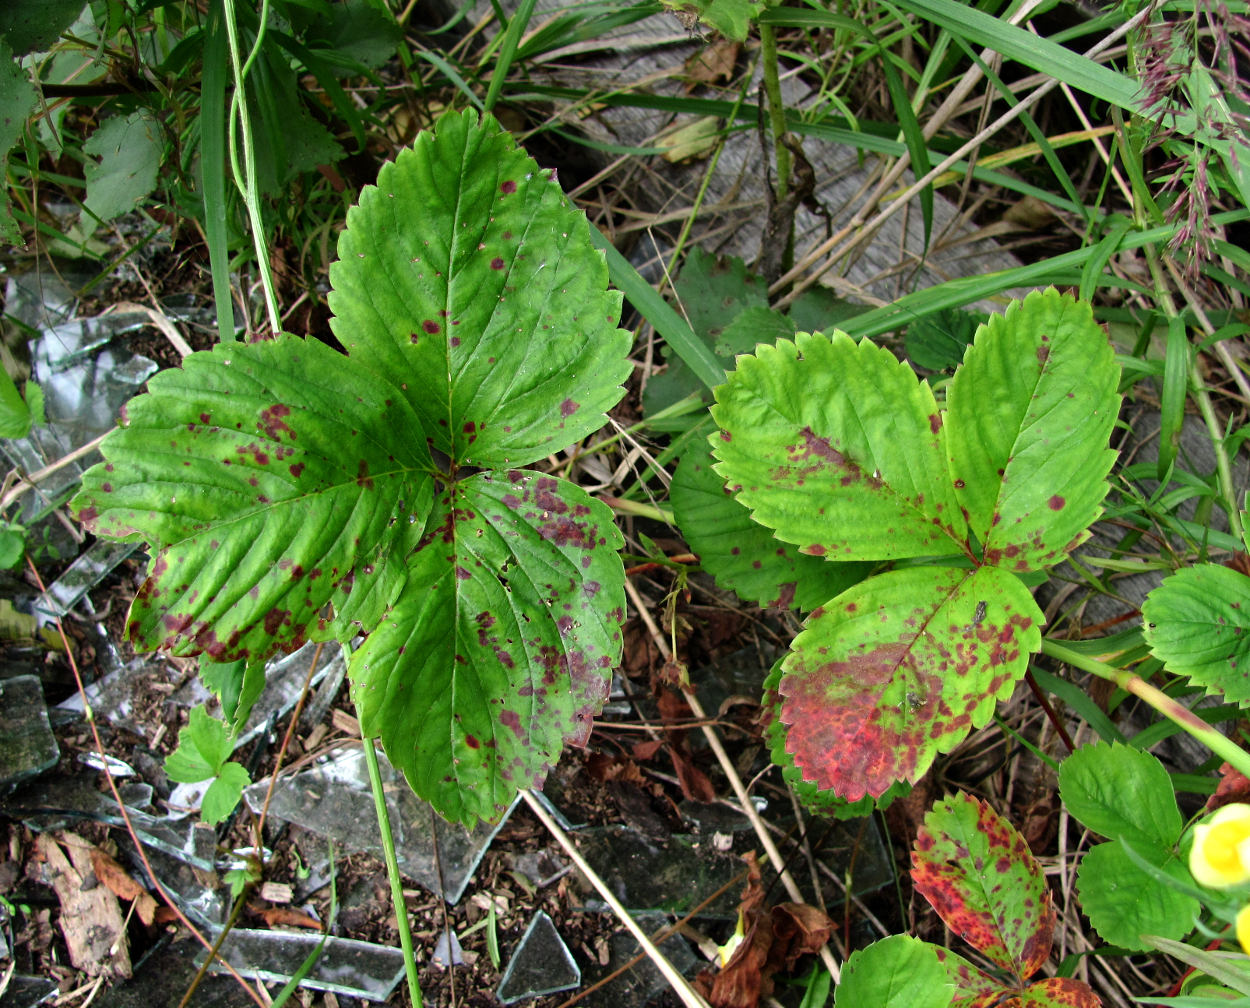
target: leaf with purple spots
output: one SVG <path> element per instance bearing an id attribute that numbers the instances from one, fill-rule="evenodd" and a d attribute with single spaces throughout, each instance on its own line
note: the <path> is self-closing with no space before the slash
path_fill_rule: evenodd
<path id="1" fill-rule="evenodd" d="M 371 431 L 411 430 L 418 422 L 396 388 L 321 343 L 285 336 L 264 343 L 224 345 L 187 357 L 182 367 L 159 372 L 128 406 L 126 425 L 108 437 L 101 448 L 106 460 L 87 472 L 74 507 L 85 524 L 103 536 L 145 540 L 155 546 L 152 566 L 132 605 L 127 630 L 137 647 L 186 656 L 203 654 L 214 661 L 259 660 L 325 632 L 318 624 L 323 607 L 350 588 L 360 620 L 376 621 L 404 583 L 404 558 L 422 532 L 406 516 L 427 513 L 433 496 L 430 455 L 420 439 L 379 436 Z"/>
<path id="2" fill-rule="evenodd" d="M 949 386 L 947 428 L 950 476 L 971 530 L 982 545 L 986 563 L 1022 572 L 1055 564 L 1088 536 L 1089 525 L 1099 516 L 1108 485 L 1106 479 L 1116 455 L 1107 445 L 1122 400 L 1117 392 L 1120 370 L 1104 329 L 1095 323 L 1089 305 L 1052 290 L 1032 293 L 983 325 Z"/>
<path id="3" fill-rule="evenodd" d="M 670 487 L 670 499 L 678 525 L 685 531 L 688 544 L 717 583 L 736 592 L 741 597 L 767 607 L 813 609 L 869 574 L 871 566 L 863 563 L 836 563 L 801 553 L 794 545 L 777 539 L 769 529 L 752 520 L 749 511 L 725 490 L 724 481 L 712 468 L 712 456 L 706 444 L 695 444 L 683 456 Z"/>
<path id="4" fill-rule="evenodd" d="M 1022 982 L 1035 973 L 1049 956 L 1056 918 L 1042 869 L 1015 828 L 983 802 L 962 792 L 935 804 L 926 817 L 913 848 L 912 877 L 918 892 L 931 904 L 947 926 L 995 964 Z"/>
<path id="5" fill-rule="evenodd" d="M 884 794 L 896 780 L 916 781 L 939 753 L 949 751 L 973 729 L 984 725 L 1026 670 L 1029 655 L 1039 648 L 1042 616 L 1026 587 L 1012 575 L 988 566 L 973 570 L 938 567 L 913 567 L 880 574 L 849 589 L 810 616 L 783 664 L 781 721 L 787 726 L 786 748 L 806 779 L 851 801 Z"/>
<path id="6" fill-rule="evenodd" d="M 1101 1008 L 1103 1002 L 1088 984 L 1076 978 L 1050 977 L 1029 985 L 1012 998 L 1002 1003 L 1004 1008 Z"/>
<path id="7" fill-rule="evenodd" d="M 623 393 L 622 384 L 630 372 L 631 335 L 617 327 L 622 295 L 608 289 L 605 258 L 590 247 L 588 221 L 568 201 L 550 172 L 542 171 L 492 118 L 468 112 L 448 114 L 379 172 L 377 185 L 364 188 L 339 241 L 339 260 L 330 266 L 332 329 L 351 355 L 366 359 L 380 376 L 406 375 L 403 393 L 434 448 L 451 458 L 453 467 L 515 467 L 530 464 L 598 430 Z"/>
<path id="8" fill-rule="evenodd" d="M 1221 694 L 1229 701 L 1244 705 L 1250 702 L 1250 578 L 1233 568 L 1212 564 L 1201 564 L 1174 572 L 1149 594 L 1142 607 L 1144 634 L 1154 656 L 1164 663 L 1170 672 L 1186 676 L 1209 692 Z"/>
<path id="9" fill-rule="evenodd" d="M 507 807 L 518 788 L 539 787 L 566 742 L 586 744 L 593 718 L 606 698 L 611 670 L 620 659 L 625 577 L 618 549 L 624 543 L 608 509 L 571 483 L 537 473 L 515 471 L 504 474 L 483 473 L 458 482 L 440 498 L 423 541 L 411 560 L 407 585 L 389 613 L 352 659 L 353 692 L 365 734 L 380 736 L 391 763 L 404 771 L 414 791 L 452 819 L 493 818 Z"/>
<path id="10" fill-rule="evenodd" d="M 805 553 L 845 562 L 967 553 L 966 531 L 947 472 L 944 427 L 931 388 L 886 350 L 836 332 L 830 337 L 802 333 L 738 358 L 738 367 L 717 390 L 713 416 L 723 430 L 711 436 L 717 471 L 756 520 Z"/>

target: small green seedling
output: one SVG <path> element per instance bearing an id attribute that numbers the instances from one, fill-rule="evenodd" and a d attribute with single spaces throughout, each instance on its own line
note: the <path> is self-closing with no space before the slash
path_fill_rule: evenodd
<path id="1" fill-rule="evenodd" d="M 180 783 L 197 783 L 207 780 L 213 781 L 202 798 L 201 813 L 203 820 L 214 825 L 227 818 L 237 806 L 243 791 L 250 783 L 250 777 L 242 764 L 228 760 L 233 751 L 233 739 L 223 723 L 209 715 L 202 705 L 191 710 L 188 723 L 179 733 L 179 746 L 165 760 L 165 772 L 170 779 Z"/>

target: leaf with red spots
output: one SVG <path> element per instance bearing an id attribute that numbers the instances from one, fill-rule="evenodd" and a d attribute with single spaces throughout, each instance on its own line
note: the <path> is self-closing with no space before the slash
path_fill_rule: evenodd
<path id="1" fill-rule="evenodd" d="M 84 523 L 103 536 L 146 540 L 156 547 L 152 567 L 132 606 L 127 629 L 136 646 L 188 656 L 204 654 L 216 662 L 263 658 L 313 636 L 321 609 L 348 585 L 358 599 L 374 599 L 359 615 L 375 621 L 403 584 L 405 558 L 422 530 L 407 517 L 428 512 L 433 496 L 430 455 L 420 438 L 390 436 L 389 432 L 416 429 L 417 419 L 393 386 L 320 343 L 284 336 L 269 342 L 224 345 L 187 357 L 182 367 L 159 372 L 127 407 L 127 426 L 109 435 L 102 448 L 106 462 L 89 470 L 74 505 Z"/>
<path id="2" fill-rule="evenodd" d="M 351 212 L 332 271 L 334 327 L 350 354 L 289 336 L 190 355 L 179 368 L 157 375 L 101 447 L 106 461 L 86 474 L 75 509 L 100 534 L 151 542 L 155 560 L 128 618 L 137 645 L 223 661 L 249 658 L 248 667 L 307 638 L 369 638 L 350 665 L 366 732 L 380 734 L 392 760 L 441 812 L 466 823 L 504 808 L 517 788 L 538 783 L 566 740 L 585 741 L 620 649 L 624 575 L 610 513 L 569 483 L 514 470 L 593 432 L 621 396 L 631 336 L 615 327 L 621 295 L 608 291 L 605 260 L 559 189 L 489 117 L 451 112 L 383 171 Z M 241 706 L 249 685 L 230 674 L 222 682 Z"/>
<path id="3" fill-rule="evenodd" d="M 860 563 L 838 563 L 800 553 L 796 547 L 774 537 L 770 530 L 752 520 L 749 512 L 725 490 L 723 479 L 712 469 L 711 453 L 706 444 L 696 443 L 684 454 L 670 486 L 670 498 L 678 524 L 703 567 L 722 586 L 732 589 L 741 597 L 767 607 L 795 607 L 808 611 L 868 575 L 871 565 Z"/>
<path id="4" fill-rule="evenodd" d="M 1154 656 L 1164 663 L 1170 672 L 1186 676 L 1209 692 L 1222 694 L 1227 700 L 1244 705 L 1250 701 L 1250 578 L 1233 568 L 1213 564 L 1202 564 L 1176 571 L 1151 592 L 1142 606 L 1145 638 Z"/>
<path id="5" fill-rule="evenodd" d="M 1105 331 L 1094 322 L 1089 305 L 1052 290 L 1032 293 L 983 325 L 949 387 L 947 427 L 951 479 L 972 531 L 982 545 L 986 563 L 1018 571 L 1034 570 L 1056 563 L 1088 536 L 1088 527 L 1098 517 L 1107 489 L 1106 478 L 1116 454 L 1106 446 L 1121 403 L 1116 389 L 1121 374 Z"/>
<path id="6" fill-rule="evenodd" d="M 414 791 L 452 819 L 492 818 L 507 807 L 518 788 L 538 787 L 566 741 L 585 745 L 593 718 L 607 697 L 611 669 L 619 662 L 624 601 L 622 566 L 618 552 L 623 541 L 609 510 L 573 484 L 540 474 L 514 471 L 506 474 L 485 473 L 460 481 L 439 499 L 424 542 L 411 560 L 407 585 L 384 620 L 353 657 L 353 690 L 364 734 L 380 736 L 392 764 L 404 771 Z"/>
<path id="7" fill-rule="evenodd" d="M 1072 978 L 1054 977 L 1042 980 L 1030 985 L 1014 997 L 1003 1002 L 1003 1008 L 1101 1008 L 1102 1002 L 1090 986 L 1083 981 Z"/>
<path id="8" fill-rule="evenodd" d="M 966 531 L 947 472 L 944 428 L 931 388 L 886 350 L 836 332 L 832 337 L 802 333 L 738 359 L 738 367 L 716 391 L 717 404 L 711 410 L 722 431 L 711 436 L 717 471 L 756 520 L 805 553 L 847 562 L 964 553 Z"/>
<path id="9" fill-rule="evenodd" d="M 905 935 L 893 935 L 852 953 L 845 965 L 835 995 L 835 1008 L 947 1008 L 953 1004 L 954 989 L 933 945 Z"/>
<path id="10" fill-rule="evenodd" d="M 1015 828 L 985 803 L 962 792 L 935 804 L 925 819 L 913 849 L 912 878 L 917 888 L 951 930 L 1001 968 L 1023 981 L 1036 972 L 1049 955 L 1056 918 L 1042 869 Z"/>
<path id="11" fill-rule="evenodd" d="M 1002 981 L 988 975 L 961 956 L 942 947 L 936 947 L 937 956 L 945 971 L 948 979 L 954 986 L 955 994 L 950 1008 L 1000 1008 L 1000 1002 L 1007 989 Z"/>
<path id="12" fill-rule="evenodd" d="M 621 384 L 630 372 L 631 335 L 617 327 L 622 295 L 609 289 L 604 255 L 591 249 L 586 216 L 571 206 L 550 172 L 542 171 L 491 118 L 479 125 L 475 113 L 449 114 L 379 172 L 377 184 L 362 191 L 358 205 L 349 211 L 336 262 L 330 266 L 332 329 L 351 355 L 363 358 L 382 376 L 406 375 L 402 392 L 434 448 L 451 458 L 452 466 L 517 467 L 530 464 L 598 430 L 622 393 Z"/>
<path id="13" fill-rule="evenodd" d="M 854 586 L 811 615 L 783 664 L 781 719 L 787 727 L 786 747 L 805 778 L 853 802 L 867 794 L 880 797 L 896 780 L 916 781 L 939 752 L 949 751 L 973 729 L 988 722 L 997 700 L 1007 697 L 1026 669 L 1029 654 L 1039 649 L 1042 616 L 1027 589 L 1012 575 L 989 566 L 974 570 L 938 567 L 915 567 L 887 572 Z"/>

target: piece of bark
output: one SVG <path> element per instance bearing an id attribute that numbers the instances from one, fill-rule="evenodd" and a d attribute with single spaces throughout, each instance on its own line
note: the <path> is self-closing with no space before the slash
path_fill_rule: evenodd
<path id="1" fill-rule="evenodd" d="M 116 895 L 120 899 L 134 902 L 135 913 L 147 927 L 153 924 L 158 904 L 154 897 L 145 889 L 108 854 L 96 847 L 92 847 L 89 852 L 90 860 L 96 878 Z"/>
<path id="2" fill-rule="evenodd" d="M 71 962 L 77 968 L 92 976 L 130 977 L 132 973 L 124 922 L 117 896 L 105 885 L 99 883 L 92 867 L 90 852 L 93 845 L 73 833 L 65 832 L 57 835 L 41 834 L 35 839 L 38 855 L 46 864 L 50 881 L 57 895 L 61 907 L 60 926 L 66 941 Z"/>

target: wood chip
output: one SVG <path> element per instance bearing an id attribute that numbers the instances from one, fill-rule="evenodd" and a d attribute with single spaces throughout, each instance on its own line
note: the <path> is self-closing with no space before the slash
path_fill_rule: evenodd
<path id="1" fill-rule="evenodd" d="M 293 897 L 293 887 L 289 884 L 269 881 L 263 884 L 260 893 L 262 899 L 272 903 L 281 904 L 289 904 Z"/>
<path id="2" fill-rule="evenodd" d="M 90 854 L 92 845 L 77 835 L 67 832 L 56 835 L 40 834 L 36 839 L 37 856 L 46 864 L 51 882 L 61 906 L 60 926 L 65 938 L 72 965 L 92 976 L 108 975 L 128 979 L 132 972 L 123 918 L 117 897 L 107 885 L 99 884 L 88 886 L 86 880 L 95 877 Z"/>

